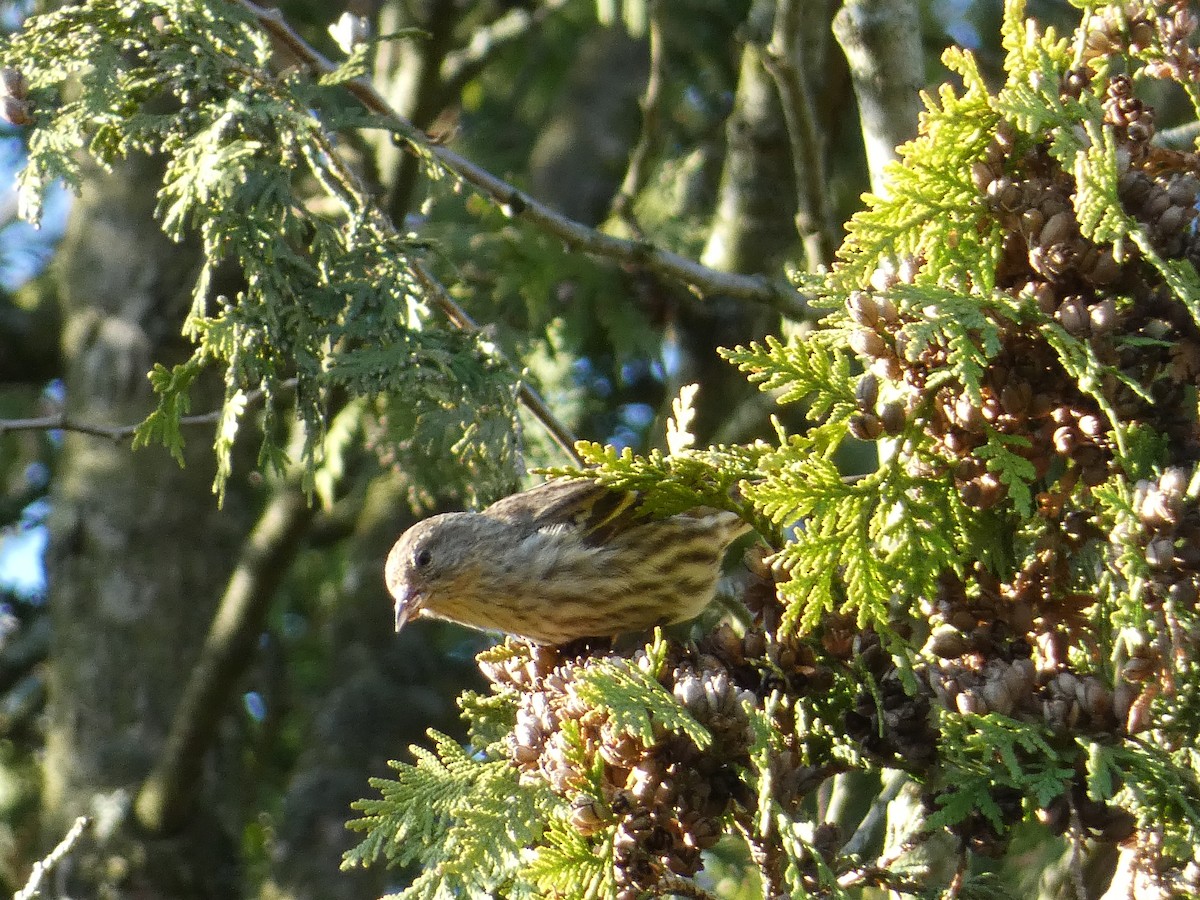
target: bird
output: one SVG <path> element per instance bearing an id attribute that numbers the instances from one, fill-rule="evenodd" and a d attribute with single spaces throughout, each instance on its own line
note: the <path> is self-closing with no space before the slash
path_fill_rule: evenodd
<path id="1" fill-rule="evenodd" d="M 386 586 L 395 603 L 395 631 L 418 616 L 447 620 L 480 630 L 502 632 L 540 644 L 559 645 L 583 638 L 610 637 L 688 620 L 699 614 L 713 599 L 726 549 L 751 528 L 734 512 L 701 506 L 672 515 L 656 516 L 646 508 L 643 493 L 605 485 L 589 479 L 558 478 L 497 501 L 480 512 L 452 512 L 432 516 L 408 528 L 389 551 L 384 570 Z"/>

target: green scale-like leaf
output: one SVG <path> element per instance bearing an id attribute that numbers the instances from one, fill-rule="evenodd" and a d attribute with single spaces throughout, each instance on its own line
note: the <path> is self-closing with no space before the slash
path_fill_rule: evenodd
<path id="1" fill-rule="evenodd" d="M 939 716 L 942 735 L 939 757 L 941 768 L 939 780 L 947 789 L 937 795 L 940 808 L 927 819 L 928 828 L 939 828 L 956 824 L 978 810 L 1001 834 L 1008 827 L 991 792 L 993 788 L 1002 786 L 1018 790 L 1042 808 L 1069 788 L 1075 773 L 1073 766 L 1048 741 L 1049 734 L 1044 725 L 1021 722 L 998 714 L 979 715 L 944 712 Z"/>
<path id="2" fill-rule="evenodd" d="M 544 843 L 536 849 L 524 873 L 540 890 L 551 896 L 576 897 L 580 900 L 609 900 L 616 896 L 617 890 L 612 861 L 613 829 L 606 830 L 598 837 L 586 839 L 575 829 L 561 820 L 554 820 L 546 832 Z"/>
<path id="3" fill-rule="evenodd" d="M 752 343 L 747 347 L 719 351 L 723 357 L 734 364 L 764 391 L 778 392 L 777 402 L 784 404 L 808 399 L 812 404 L 808 414 L 814 421 L 854 406 L 854 396 L 850 384 L 850 359 L 845 353 L 825 348 L 829 335 L 804 341 L 794 338 L 786 344 L 771 335 L 766 338 L 764 344 Z"/>
<path id="4" fill-rule="evenodd" d="M 437 752 L 412 747 L 417 764 L 390 763 L 397 772 L 397 779 L 373 779 L 371 784 L 382 793 L 379 799 L 359 801 L 353 805 L 364 815 L 348 824 L 352 829 L 367 832 L 366 840 L 345 855 L 344 866 L 367 864 L 381 856 L 397 866 L 420 862 L 423 872 L 401 896 L 408 898 L 483 897 L 493 894 L 498 886 L 515 878 L 522 865 L 523 849 L 539 840 L 553 804 L 546 788 L 520 787 L 516 770 L 505 760 L 480 759 L 445 736 L 431 731 Z"/>
<path id="5" fill-rule="evenodd" d="M 602 660 L 585 667 L 576 678 L 575 689 L 580 697 L 591 705 L 606 711 L 612 725 L 620 731 L 633 736 L 648 747 L 656 743 L 660 729 L 688 736 L 698 749 L 709 747 L 712 735 L 698 722 L 653 678 L 639 668 L 626 662 Z"/>
<path id="6" fill-rule="evenodd" d="M 909 256 L 923 258 L 922 281 L 977 287 L 985 292 L 993 289 L 995 264 L 1000 259 L 1002 233 L 971 180 L 971 165 L 982 159 L 998 120 L 983 80 L 971 56 L 960 51 L 948 51 L 942 60 L 963 77 L 965 89 L 961 97 L 945 86 L 936 99 L 923 95 L 927 110 L 922 119 L 922 135 L 898 149 L 900 160 L 886 169 L 889 191 L 887 198 L 865 197 L 867 208 L 850 219 L 847 238 L 838 252 L 839 264 L 831 279 L 834 286 L 845 291 L 863 287 L 879 264 Z"/>

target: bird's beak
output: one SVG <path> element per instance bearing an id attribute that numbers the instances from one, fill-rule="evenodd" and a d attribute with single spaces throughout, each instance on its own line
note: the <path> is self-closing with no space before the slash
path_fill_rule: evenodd
<path id="1" fill-rule="evenodd" d="M 397 634 L 411 618 L 415 618 L 420 613 L 424 598 L 419 592 L 406 585 L 395 594 L 395 630 Z"/>

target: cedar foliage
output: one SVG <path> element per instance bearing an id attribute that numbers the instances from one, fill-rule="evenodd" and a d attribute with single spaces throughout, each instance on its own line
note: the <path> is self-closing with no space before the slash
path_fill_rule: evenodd
<path id="1" fill-rule="evenodd" d="M 921 783 L 926 815 L 908 825 L 913 843 L 948 829 L 966 855 L 1002 855 L 1015 826 L 1031 820 L 1078 840 L 1136 840 L 1148 866 L 1173 890 L 1200 837 L 1200 785 L 1193 751 L 1199 478 L 1194 355 L 1197 348 L 1196 156 L 1153 145 L 1153 111 L 1136 98 L 1134 85 L 1149 78 L 1188 80 L 1197 69 L 1184 16 L 1097 6 L 1072 40 L 1037 31 L 1014 1 L 1005 10 L 1006 84 L 992 94 L 969 53 L 951 50 L 943 60 L 964 82 L 928 98 L 920 132 L 891 171 L 891 193 L 853 218 L 834 272 L 801 282 L 828 310 L 819 330 L 788 343 L 774 338 L 724 354 L 781 403 L 804 403 L 812 426 L 802 434 L 779 433 L 777 446 L 690 449 L 641 457 L 583 444 L 588 468 L 573 473 L 663 495 L 691 481 L 693 502 L 737 504 L 775 551 L 742 595 L 753 621 L 743 634 L 725 626 L 690 645 L 657 640 L 618 665 L 653 676 L 639 701 L 656 728 L 631 727 L 629 691 L 583 691 L 598 663 L 591 656 L 510 644 L 480 659 L 514 725 L 502 743 L 478 750 L 510 760 L 530 788 L 550 785 L 559 805 L 545 807 L 544 833 L 512 873 L 508 892 L 598 897 L 681 891 L 721 834 L 739 834 L 760 871 L 765 894 L 836 896 L 867 883 L 918 893 L 940 890 L 900 865 L 874 872 L 838 852 L 844 841 L 813 821 L 806 797 L 830 772 L 898 767 Z M 881 443 L 878 470 L 848 483 L 837 469 L 833 453 L 851 438 Z M 708 731 L 703 748 L 654 707 L 665 689 Z M 616 877 L 572 881 L 569 872 L 599 854 Z M 367 810 L 355 826 L 376 835 L 387 826 Z M 1004 890 L 981 873 L 971 884 L 983 895 Z M 443 845 L 435 840 L 422 864 L 439 866 Z"/>
<path id="2" fill-rule="evenodd" d="M 229 474 L 232 447 L 254 391 L 262 407 L 260 465 L 278 470 L 287 464 L 286 449 L 277 438 L 282 415 L 294 413 L 304 425 L 305 441 L 299 455 L 311 485 L 324 454 L 332 396 L 341 396 L 383 423 L 390 453 L 453 457 L 479 475 L 476 487 L 486 495 L 509 483 L 517 452 L 514 375 L 485 340 L 439 325 L 409 263 L 418 249 L 385 217 L 343 159 L 335 129 L 380 124 L 364 114 L 347 113 L 336 86 L 362 72 L 358 57 L 320 81 L 298 71 L 275 73 L 270 40 L 246 9 L 235 3 L 134 3 L 103 0 L 38 16 L 11 39 L 3 58 L 26 77 L 34 120 L 27 163 L 18 177 L 23 216 L 36 223 L 44 191 L 57 179 L 78 190 L 83 178 L 81 149 L 102 168 L 132 153 L 162 153 L 167 167 L 158 195 L 158 214 L 167 235 L 177 240 L 200 237 L 205 265 L 195 281 L 194 304 L 182 331 L 196 346 L 191 360 L 168 369 L 159 364 L 149 376 L 160 403 L 138 431 L 137 443 L 160 442 L 179 457 L 184 438 L 178 420 L 190 411 L 190 389 L 203 369 L 219 367 L 225 383 L 224 405 L 215 443 L 218 494 Z M 215 272 L 234 260 L 245 284 L 235 296 L 212 295 Z"/>
<path id="3" fill-rule="evenodd" d="M 1137 94 L 1150 79 L 1179 84 L 1195 107 L 1200 63 L 1189 42 L 1195 18 L 1168 4 L 1087 4 L 1078 33 L 1064 38 L 1024 21 L 1024 3 L 1009 0 L 1004 16 L 1005 85 L 989 91 L 970 52 L 949 51 L 943 61 L 963 82 L 927 98 L 920 134 L 891 169 L 890 196 L 865 198 L 831 273 L 800 282 L 826 315 L 812 334 L 729 349 L 724 355 L 782 404 L 802 403 L 811 427 L 750 446 L 695 447 L 686 438 L 687 402 L 679 403 L 672 453 L 633 454 L 581 443 L 586 468 L 553 470 L 645 491 L 662 514 L 702 503 L 735 509 L 755 525 L 766 544 L 737 593 L 748 614 L 688 642 L 659 635 L 634 653 L 504 643 L 478 657 L 492 692 L 461 697 L 469 745 L 436 735 L 359 807 L 363 841 L 345 862 L 420 866 L 404 897 L 704 895 L 704 865 L 738 841 L 768 896 L 840 896 L 870 885 L 928 894 L 948 885 L 896 862 L 882 867 L 843 852 L 846 838 L 814 819 L 813 792 L 835 773 L 902 770 L 920 786 L 925 815 L 906 825 L 911 846 L 945 830 L 955 837 L 969 882 L 981 893 L 1000 889 L 969 862 L 1004 852 L 1015 827 L 1033 821 L 1076 840 L 1135 840 L 1147 869 L 1176 891 L 1200 838 L 1200 785 L 1193 742 L 1200 720 L 1196 652 L 1200 519 L 1196 392 L 1200 353 L 1200 243 L 1194 229 L 1200 157 L 1154 144 L 1154 112 Z M 388 125 L 335 103 L 337 85 L 357 64 L 320 83 L 301 72 L 272 73 L 268 41 L 237 3 L 98 1 L 38 17 L 3 48 L 3 64 L 26 74 L 33 131 L 21 188 L 28 216 L 53 178 L 79 185 L 81 148 L 103 167 L 134 151 L 166 155 L 159 216 L 172 237 L 199 236 L 208 259 L 185 330 L 197 349 L 187 364 L 150 373 L 161 403 L 139 435 L 178 451 L 190 384 L 209 366 L 225 377 L 225 409 L 215 448 L 223 477 L 251 392 L 263 398 L 262 462 L 283 464 L 275 424 L 294 383 L 294 411 L 308 428 L 303 460 L 317 470 L 333 396 L 378 415 L 395 450 L 422 453 L 449 430 L 457 460 L 484 482 L 503 479 L 516 454 L 515 378 L 485 341 L 438 327 L 411 262 L 421 248 L 395 231 L 340 159 L 337 129 Z M 879 443 L 879 468 L 859 480 L 843 480 L 833 454 L 851 439 Z M 234 259 L 246 286 L 233 297 L 210 297 L 213 267 Z M 314 183 L 333 212 L 315 213 L 307 197 Z"/>

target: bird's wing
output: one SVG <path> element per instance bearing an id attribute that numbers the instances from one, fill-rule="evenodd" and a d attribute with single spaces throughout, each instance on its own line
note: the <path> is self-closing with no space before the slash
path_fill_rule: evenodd
<path id="1" fill-rule="evenodd" d="M 637 492 L 619 490 L 584 480 L 556 479 L 526 491 L 501 499 L 484 510 L 483 514 L 532 531 L 554 527 L 575 528 L 587 544 L 600 544 L 640 520 Z"/>

